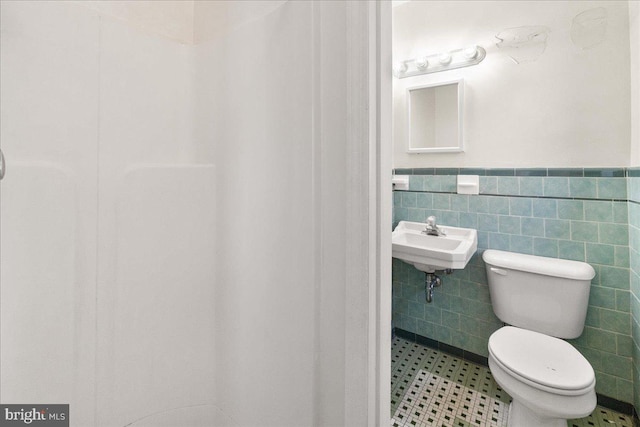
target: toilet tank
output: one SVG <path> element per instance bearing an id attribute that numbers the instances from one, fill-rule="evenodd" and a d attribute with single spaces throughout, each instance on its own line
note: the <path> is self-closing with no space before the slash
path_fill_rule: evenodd
<path id="1" fill-rule="evenodd" d="M 559 338 L 576 338 L 582 334 L 587 311 L 591 280 L 595 275 L 595 271 L 589 264 L 582 262 L 551 258 L 493 250 L 486 250 L 482 257 L 486 264 L 487 276 L 493 310 L 498 318 L 508 324 Z"/>

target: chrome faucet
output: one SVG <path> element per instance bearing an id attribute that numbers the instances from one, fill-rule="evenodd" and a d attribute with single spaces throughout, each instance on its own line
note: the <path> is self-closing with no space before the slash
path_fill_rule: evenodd
<path id="1" fill-rule="evenodd" d="M 421 232 L 428 235 L 437 236 L 445 236 L 446 234 L 444 231 L 439 228 L 436 224 L 436 217 L 434 216 L 429 216 L 426 221 L 426 225 L 424 230 Z"/>

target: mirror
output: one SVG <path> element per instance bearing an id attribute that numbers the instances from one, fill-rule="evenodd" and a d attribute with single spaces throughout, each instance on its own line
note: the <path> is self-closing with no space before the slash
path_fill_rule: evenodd
<path id="1" fill-rule="evenodd" d="M 463 79 L 445 82 L 430 85 L 408 88 L 407 93 L 408 153 L 463 152 L 462 116 L 463 106 Z"/>

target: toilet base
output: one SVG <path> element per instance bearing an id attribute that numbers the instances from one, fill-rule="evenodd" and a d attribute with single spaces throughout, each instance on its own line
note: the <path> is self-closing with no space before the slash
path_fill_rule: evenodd
<path id="1" fill-rule="evenodd" d="M 559 418 L 542 418 L 537 414 L 516 400 L 513 400 L 509 407 L 508 424 L 507 422 L 508 427 L 567 427 L 567 420 Z"/>

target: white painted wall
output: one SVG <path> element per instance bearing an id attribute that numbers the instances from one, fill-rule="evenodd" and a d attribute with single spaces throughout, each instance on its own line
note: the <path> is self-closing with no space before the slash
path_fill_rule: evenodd
<path id="1" fill-rule="evenodd" d="M 394 167 L 554 167 L 629 166 L 630 110 L 629 1 L 459 1 L 411 1 L 394 7 L 394 61 L 475 44 L 487 48 L 487 58 L 478 66 L 421 76 L 394 80 Z M 459 78 L 465 78 L 465 152 L 458 154 L 406 154 L 405 124 L 405 88 Z M 516 64 L 495 46 L 497 33 L 505 29 L 526 25 L 542 25 L 550 28 L 547 49 L 535 62 Z M 570 36 L 571 23 L 576 14 L 595 7 L 604 7 L 609 15 L 605 41 L 587 50 L 581 50 L 572 43 Z"/>
<path id="2" fill-rule="evenodd" d="M 630 84 L 631 100 L 631 153 L 630 166 L 640 166 L 640 3 L 636 0 L 629 0 L 629 7 L 630 47 L 630 72 L 631 80 Z"/>

